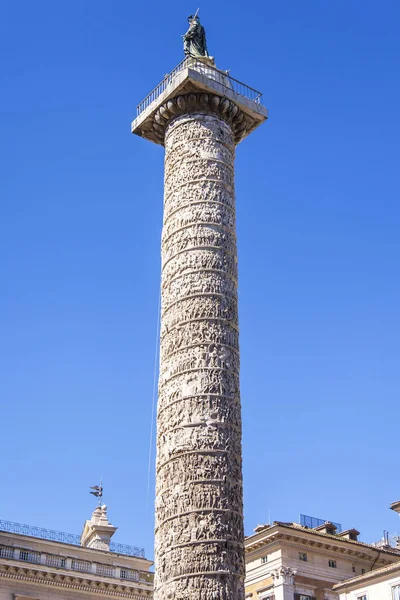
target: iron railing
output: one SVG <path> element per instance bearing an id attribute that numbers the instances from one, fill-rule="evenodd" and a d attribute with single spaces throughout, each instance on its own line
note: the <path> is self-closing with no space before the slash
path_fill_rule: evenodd
<path id="1" fill-rule="evenodd" d="M 0 520 L 0 531 L 14 533 L 37 538 L 69 544 L 77 546 L 81 546 L 80 537 L 78 534 L 67 533 L 54 530 L 37 527 L 19 523 Z M 144 558 L 145 556 L 144 549 L 128 545 L 111 542 L 110 545 L 110 551 L 115 553 Z"/>
<path id="2" fill-rule="evenodd" d="M 185 68 L 191 68 L 198 71 L 224 86 L 228 89 L 244 97 L 253 101 L 258 104 L 261 104 L 262 94 L 256 90 L 230 76 L 228 72 L 221 71 L 210 65 L 204 62 L 191 57 L 187 57 L 173 69 L 170 73 L 166 74 L 164 78 L 137 107 L 137 117 L 164 92 L 177 74 Z"/>

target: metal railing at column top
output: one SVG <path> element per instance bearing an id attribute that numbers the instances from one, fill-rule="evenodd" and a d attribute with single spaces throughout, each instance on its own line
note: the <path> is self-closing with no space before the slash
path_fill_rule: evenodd
<path id="1" fill-rule="evenodd" d="M 170 73 L 166 74 L 164 78 L 137 107 L 137 117 L 160 96 L 167 88 L 177 74 L 186 68 L 191 68 L 198 71 L 224 86 L 228 89 L 260 105 L 261 103 L 262 94 L 254 89 L 241 82 L 229 75 L 229 72 L 220 70 L 201 60 L 189 57 L 187 57 L 178 64 Z"/>

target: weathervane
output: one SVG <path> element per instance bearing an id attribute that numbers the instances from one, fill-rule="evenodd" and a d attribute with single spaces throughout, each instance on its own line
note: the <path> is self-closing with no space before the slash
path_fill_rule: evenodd
<path id="1" fill-rule="evenodd" d="M 100 484 L 101 485 L 90 486 L 90 489 L 95 491 L 90 491 L 90 495 L 91 494 L 98 498 L 100 500 L 98 501 L 99 507 L 102 503 L 103 491 L 102 481 Z"/>

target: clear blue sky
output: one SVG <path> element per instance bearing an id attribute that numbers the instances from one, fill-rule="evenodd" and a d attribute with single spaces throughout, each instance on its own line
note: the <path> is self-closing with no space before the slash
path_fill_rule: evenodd
<path id="1" fill-rule="evenodd" d="M 296 520 L 300 512 L 358 527 L 365 541 L 381 538 L 383 529 L 400 530 L 399 518 L 386 507 L 400 497 L 399 464 L 400 257 L 399 160 L 400 121 L 399 38 L 400 5 L 397 1 L 321 0 L 255 0 L 251 4 L 202 1 L 200 14 L 218 66 L 263 92 L 271 119 L 238 147 L 236 168 L 238 217 L 246 533 L 269 519 Z M 0 518 L 79 533 L 95 504 L 87 489 L 103 476 L 110 519 L 119 527 L 115 540 L 145 546 L 148 557 L 153 553 L 153 485 L 147 502 L 146 493 L 159 279 L 159 249 L 162 218 L 163 149 L 129 134 L 137 103 L 182 59 L 181 36 L 196 5 L 179 0 L 172 3 L 125 0 L 3 0 L 0 5 L 0 117 L 1 265 L 0 330 L 2 467 L 1 472 Z"/>

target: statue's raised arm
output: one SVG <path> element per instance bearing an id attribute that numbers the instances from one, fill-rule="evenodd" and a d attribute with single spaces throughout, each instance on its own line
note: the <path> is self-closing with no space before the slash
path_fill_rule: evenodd
<path id="1" fill-rule="evenodd" d="M 209 57 L 208 53 L 206 40 L 206 36 L 204 28 L 200 23 L 199 17 L 195 14 L 188 17 L 189 25 L 189 29 L 183 37 L 184 43 L 184 52 L 186 56 L 195 57 Z"/>

